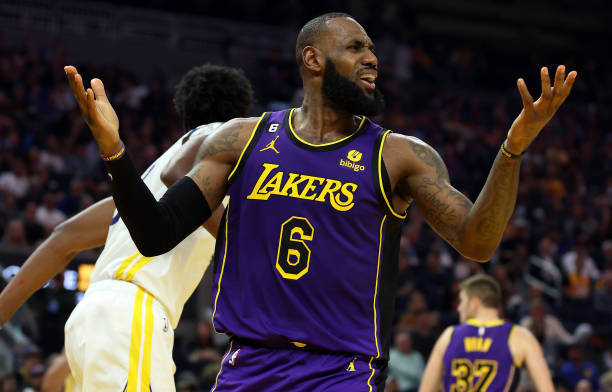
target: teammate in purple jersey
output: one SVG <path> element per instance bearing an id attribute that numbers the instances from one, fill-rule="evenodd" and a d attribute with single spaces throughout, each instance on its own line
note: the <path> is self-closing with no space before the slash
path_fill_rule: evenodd
<path id="1" fill-rule="evenodd" d="M 418 392 L 440 392 L 440 384 L 443 383 L 443 390 L 448 392 L 491 391 L 512 391 L 516 386 L 520 368 L 525 365 L 538 391 L 554 392 L 550 373 L 537 339 L 527 329 L 499 319 L 498 309 L 502 306 L 500 285 L 490 276 L 480 274 L 467 279 L 460 286 L 458 310 L 462 324 L 446 329 L 436 343 L 428 361 Z"/>
<path id="2" fill-rule="evenodd" d="M 497 247 L 514 208 L 522 154 L 568 96 L 577 74 L 574 70 L 565 77 L 565 66 L 558 66 L 553 87 L 546 67 L 541 69 L 542 95 L 535 103 L 521 78 L 517 84 L 524 108 L 513 123 L 492 166 L 487 182 L 474 204 L 451 186 L 446 166 L 434 149 L 416 138 L 388 132 L 366 118 L 381 113 L 384 103 L 375 83 L 379 70 L 373 42 L 356 20 L 344 13 L 331 13 L 310 20 L 297 37 L 296 56 L 304 86 L 304 100 L 298 109 L 228 122 L 202 144 L 193 169 L 156 203 L 140 180 L 119 137 L 118 125 L 100 79 L 94 79 L 87 91 L 69 74 L 73 91 L 108 166 L 114 200 L 141 253 L 152 256 L 169 250 L 198 226 L 229 192 L 231 196 L 218 239 L 215 263 L 214 326 L 233 337 L 214 391 L 383 391 L 394 298 L 400 224 L 413 201 L 430 225 L 461 254 L 478 261 L 487 261 Z"/>

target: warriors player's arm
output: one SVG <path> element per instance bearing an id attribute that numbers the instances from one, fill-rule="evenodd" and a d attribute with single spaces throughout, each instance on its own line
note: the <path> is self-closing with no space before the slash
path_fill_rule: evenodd
<path id="1" fill-rule="evenodd" d="M 502 235 L 514 209 L 518 184 L 520 160 L 508 158 L 498 153 L 488 178 L 480 194 L 474 203 L 451 185 L 448 171 L 441 157 L 433 148 L 416 138 L 391 133 L 387 138 L 383 153 L 394 191 L 394 202 L 396 207 L 407 206 L 410 200 L 414 201 L 422 215 L 438 234 L 464 256 L 477 261 L 488 261 L 500 243 Z"/>
<path id="2" fill-rule="evenodd" d="M 98 202 L 58 225 L 46 240 L 40 244 L 27 259 L 17 274 L 10 281 L 0 294 L 0 321 L 6 322 L 14 313 L 32 294 L 65 268 L 77 253 L 83 250 L 95 248 L 104 244 L 108 233 L 109 226 L 115 206 L 113 201 L 110 197 Z"/>
<path id="3" fill-rule="evenodd" d="M 516 366 L 525 366 L 538 392 L 553 392 L 554 388 L 549 369 L 543 354 L 540 344 L 530 331 L 523 327 L 518 326 L 514 326 L 509 339 L 509 346 Z"/>
<path id="4" fill-rule="evenodd" d="M 130 233 L 131 237 L 141 253 L 146 256 L 153 256 L 165 253 L 173 248 L 210 217 L 212 213 L 219 205 L 226 192 L 228 184 L 228 176 L 238 160 L 253 131 L 258 119 L 236 119 L 225 124 L 203 142 L 199 149 L 193 169 L 184 177 L 171 186 L 159 201 L 155 199 L 138 174 L 127 153 L 120 158 L 107 163 L 111 180 L 111 188 L 117 208 Z"/>
<path id="5" fill-rule="evenodd" d="M 63 387 L 66 379 L 70 373 L 70 369 L 65 352 L 63 350 L 62 353 L 58 355 L 52 360 L 50 365 L 43 377 L 40 392 L 56 392 L 63 391 Z"/>
<path id="6" fill-rule="evenodd" d="M 181 147 L 170 159 L 162 170 L 160 177 L 163 183 L 168 187 L 186 175 L 193 166 L 198 151 L 208 134 L 202 134 L 189 137 L 190 135 L 185 136 L 186 139 Z M 202 226 L 216 238 L 219 226 L 223 213 L 223 207 L 221 204 L 212 214 L 210 218 L 204 222 Z"/>
<path id="7" fill-rule="evenodd" d="M 420 392 L 437 392 L 441 390 L 443 373 L 443 357 L 447 347 L 451 339 L 453 328 L 449 326 L 438 339 L 431 353 L 423 374 L 421 383 L 418 390 Z"/>

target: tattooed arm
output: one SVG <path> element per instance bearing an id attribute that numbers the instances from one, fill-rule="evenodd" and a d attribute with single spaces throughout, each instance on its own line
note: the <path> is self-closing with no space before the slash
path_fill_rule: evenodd
<path id="1" fill-rule="evenodd" d="M 127 154 L 119 159 L 106 163 L 111 177 L 111 190 L 118 210 L 140 252 L 146 256 L 153 256 L 165 253 L 173 248 L 209 218 L 224 196 L 227 188 L 227 177 L 237 161 L 253 130 L 257 119 L 236 119 L 225 124 L 213 135 L 206 138 L 199 150 L 194 167 L 189 174 L 171 186 L 159 201 L 155 199 L 136 171 Z"/>
<path id="2" fill-rule="evenodd" d="M 504 230 L 513 212 L 517 193 L 520 164 L 520 159 L 514 159 L 498 153 L 483 189 L 474 204 L 450 185 L 447 169 L 439 155 L 429 146 L 417 139 L 393 135 L 387 138 L 383 151 L 385 163 L 390 162 L 389 173 L 394 191 L 394 206 L 407 207 L 409 199 L 413 199 L 429 224 L 456 249 L 466 257 L 481 261 L 488 260 L 499 244 Z M 576 71 L 572 71 L 565 78 L 565 68 L 562 64 L 557 69 L 552 87 L 547 67 L 540 70 L 542 95 L 534 102 L 523 79 L 517 79 L 517 87 L 523 103 L 523 109 L 514 121 L 504 142 L 507 151 L 516 155 L 523 153 L 552 117 L 568 96 L 577 75 Z"/>
<path id="3" fill-rule="evenodd" d="M 514 208 L 518 184 L 520 160 L 507 158 L 498 153 L 485 185 L 475 203 L 471 201 L 451 185 L 447 169 L 441 158 L 435 150 L 416 138 L 390 134 L 386 143 L 383 157 L 388 157 L 385 161 L 388 165 L 391 178 L 396 180 L 394 194 L 397 198 L 394 202 L 396 206 L 407 206 L 407 201 L 412 199 L 425 219 L 439 235 L 463 255 L 474 260 L 487 261 L 498 246 L 505 228 Z"/>

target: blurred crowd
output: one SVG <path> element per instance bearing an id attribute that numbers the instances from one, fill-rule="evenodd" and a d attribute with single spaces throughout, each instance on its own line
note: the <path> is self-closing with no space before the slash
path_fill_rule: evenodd
<path id="1" fill-rule="evenodd" d="M 384 115 L 374 120 L 394 130 L 421 138 L 438 150 L 446 163 L 453 184 L 474 202 L 507 130 L 521 108 L 514 80 L 524 76 L 533 96 L 539 95 L 539 67 L 561 63 L 580 72 L 572 95 L 524 156 L 516 208 L 498 251 L 489 263 L 481 264 L 462 258 L 432 231 L 414 207 L 409 209 L 402 236 L 394 340 L 392 345 L 388 391 L 412 391 L 418 387 L 424 364 L 441 330 L 457 321 L 458 283 L 473 273 L 488 272 L 501 282 L 504 299 L 503 317 L 529 328 L 541 343 L 559 391 L 612 391 L 612 228 L 610 217 L 612 202 L 612 140 L 611 125 L 612 81 L 605 58 L 572 59 L 549 56 L 503 54 L 493 50 L 425 40 L 397 41 L 391 29 L 372 35 L 376 42 L 381 74 L 379 83 L 388 104 Z M 103 163 L 66 83 L 63 66 L 72 60 L 60 43 L 40 48 L 32 39 L 8 44 L 0 35 L 0 255 L 16 251 L 26 255 L 61 222 L 110 193 Z M 94 62 L 76 65 L 85 77 L 101 77 L 120 120 L 122 136 L 139 170 L 143 170 L 181 135 L 181 126 L 172 104 L 174 76 L 158 72 L 144 81 L 137 70 Z M 62 350 L 64 322 L 75 303 L 75 293 L 63 289 L 61 275 L 42 290 L 12 319 L 12 328 L 0 331 L 0 392 L 38 389 L 50 356 Z M 297 106 L 300 102 L 299 76 L 295 64 L 273 50 L 257 55 L 242 47 L 230 58 L 212 54 L 210 58 L 244 68 L 255 89 L 257 102 L 254 112 Z M 207 311 L 199 310 L 193 317 L 193 330 L 175 341 L 178 391 L 208 390 L 213 383 L 226 340 L 212 332 Z M 533 390 L 529 378 L 523 375 L 519 387 L 521 391 Z"/>

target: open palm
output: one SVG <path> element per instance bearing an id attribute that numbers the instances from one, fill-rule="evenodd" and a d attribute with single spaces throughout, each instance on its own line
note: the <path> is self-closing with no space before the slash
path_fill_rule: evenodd
<path id="1" fill-rule="evenodd" d="M 507 146 L 510 151 L 517 154 L 523 152 L 531 143 L 543 128 L 550 120 L 568 96 L 571 90 L 577 75 L 576 71 L 570 72 L 565 78 L 565 66 L 561 65 L 556 70 L 554 85 L 551 88 L 550 78 L 547 67 L 541 68 L 541 76 L 542 94 L 535 102 L 528 90 L 524 80 L 522 78 L 517 80 L 517 85 L 523 104 L 523 109 L 519 115 L 514 121 L 508 133 Z"/>
<path id="2" fill-rule="evenodd" d="M 99 146 L 102 155 L 107 156 L 116 152 L 121 144 L 119 136 L 119 120 L 106 95 L 104 86 L 101 80 L 96 78 L 91 80 L 91 88 L 84 89 L 82 77 L 73 65 L 64 67 L 69 83 L 71 89 L 80 109 L 81 113 Z"/>

